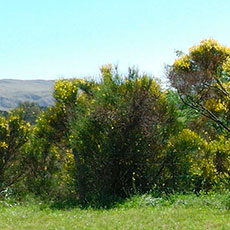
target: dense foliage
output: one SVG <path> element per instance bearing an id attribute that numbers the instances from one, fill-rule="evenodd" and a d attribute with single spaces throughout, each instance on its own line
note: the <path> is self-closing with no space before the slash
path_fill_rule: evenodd
<path id="1" fill-rule="evenodd" d="M 81 202 L 103 201 L 117 197 L 126 197 L 131 194 L 142 193 L 152 190 L 160 192 L 195 192 L 226 188 L 229 184 L 230 171 L 229 112 L 229 93 L 230 80 L 229 76 L 230 50 L 212 39 L 202 41 L 201 44 L 190 49 L 189 53 L 178 57 L 172 65 L 168 67 L 168 77 L 173 88 L 162 89 L 159 83 L 151 77 L 145 74 L 139 74 L 137 70 L 131 68 L 126 75 L 121 75 L 116 68 L 110 65 L 102 66 L 100 80 L 96 81 L 77 79 L 61 80 L 57 81 L 54 87 L 55 105 L 42 112 L 35 104 L 23 103 L 6 118 L 0 117 L 0 191 L 10 187 L 17 191 L 32 192 L 38 195 L 56 199 L 78 198 Z M 30 127 L 27 120 L 33 125 Z"/>
<path id="2" fill-rule="evenodd" d="M 110 66 L 102 68 L 102 82 L 92 90 L 92 95 L 86 99 L 84 94 L 80 95 L 78 99 L 77 110 L 78 115 L 76 119 L 72 124 L 72 146 L 76 163 L 76 175 L 77 189 L 81 197 L 85 199 L 90 199 L 95 196 L 104 197 L 110 195 L 126 196 L 131 193 L 137 191 L 146 191 L 151 189 L 153 184 L 158 184 L 162 181 L 161 174 L 162 165 L 164 161 L 169 138 L 172 133 L 176 130 L 175 110 L 167 102 L 165 95 L 161 92 L 160 87 L 155 81 L 145 76 L 140 77 L 136 71 L 130 70 L 128 76 L 123 79 L 119 78 Z"/>
<path id="3" fill-rule="evenodd" d="M 181 99 L 185 104 L 198 111 L 203 115 L 211 119 L 229 132 L 230 131 L 229 124 L 229 102 L 230 58 L 230 50 L 224 46 L 220 45 L 217 41 L 212 39 L 208 40 L 203 40 L 200 45 L 191 48 L 188 54 L 181 56 L 175 61 L 173 65 L 169 67 L 168 76 L 172 86 L 176 88 Z"/>
<path id="4" fill-rule="evenodd" d="M 25 156 L 23 152 L 22 147 L 28 140 L 29 134 L 29 124 L 22 120 L 22 118 L 19 114 L 18 116 L 10 115 L 8 119 L 3 118 L 5 117 L 0 117 L 0 191 L 9 186 L 15 183 L 25 174 L 24 167 L 24 160 Z"/>

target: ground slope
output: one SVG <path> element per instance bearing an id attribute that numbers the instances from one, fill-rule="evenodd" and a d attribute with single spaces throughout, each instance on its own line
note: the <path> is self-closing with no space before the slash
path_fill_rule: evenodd
<path id="1" fill-rule="evenodd" d="M 49 106 L 53 104 L 53 98 L 52 96 L 54 81 L 50 80 L 22 80 L 2 79 L 4 80 L 0 80 L 0 110 L 5 111 L 7 111 L 18 106 L 19 102 L 23 102 L 27 101 L 36 102 L 41 106 Z"/>

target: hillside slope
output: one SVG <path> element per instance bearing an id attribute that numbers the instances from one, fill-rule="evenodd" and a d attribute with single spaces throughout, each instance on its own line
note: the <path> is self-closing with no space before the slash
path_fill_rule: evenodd
<path id="1" fill-rule="evenodd" d="M 2 79 L 4 80 L 0 80 L 0 110 L 5 111 L 7 111 L 18 106 L 19 102 L 23 102 L 27 101 L 36 102 L 41 106 L 49 106 L 53 104 L 53 98 L 52 96 L 54 81 L 50 80 L 20 80 Z"/>

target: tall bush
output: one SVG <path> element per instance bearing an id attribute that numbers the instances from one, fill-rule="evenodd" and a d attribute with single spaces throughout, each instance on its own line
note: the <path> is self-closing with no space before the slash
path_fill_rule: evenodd
<path id="1" fill-rule="evenodd" d="M 22 120 L 21 114 L 16 115 L 10 114 L 8 119 L 3 118 L 5 117 L 0 117 L 0 191 L 14 184 L 21 178 L 26 174 L 24 165 L 25 154 L 22 148 L 28 140 L 30 132 L 30 128 L 29 124 Z"/>
<path id="2" fill-rule="evenodd" d="M 165 157 L 166 151 L 165 151 L 170 134 L 175 131 L 175 111 L 167 102 L 166 98 L 156 81 L 145 75 L 140 75 L 134 70 L 130 70 L 128 76 L 123 78 L 110 66 L 102 67 L 102 79 L 98 86 L 93 89 L 91 97 L 87 97 L 83 92 L 77 99 L 76 118 L 72 124 L 72 145 L 76 166 L 76 173 L 77 191 L 81 199 L 85 200 L 100 199 L 100 197 L 113 196 L 126 196 L 137 191 L 142 192 L 149 190 L 155 184 L 160 183 L 161 167 Z"/>

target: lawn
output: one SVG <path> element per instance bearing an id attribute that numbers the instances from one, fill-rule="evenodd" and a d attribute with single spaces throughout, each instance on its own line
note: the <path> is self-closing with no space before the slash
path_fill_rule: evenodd
<path id="1" fill-rule="evenodd" d="M 174 196 L 169 199 L 155 198 L 146 195 L 132 198 L 121 204 L 117 204 L 114 208 L 108 209 L 95 209 L 91 208 L 83 209 L 78 208 L 64 209 L 54 209 L 43 204 L 33 202 L 29 203 L 14 204 L 3 201 L 0 206 L 0 229 L 5 230 L 20 230 L 24 229 L 33 230 L 41 230 L 45 229 L 49 230 L 62 229 L 68 230 L 79 229 L 90 229 L 94 230 L 103 229 L 109 229 L 113 230 L 118 229 L 130 230 L 141 229 L 147 230 L 160 229 L 177 229 L 181 230 L 186 229 L 230 229 L 230 212 L 228 209 L 229 196 L 224 195 L 212 195 L 197 197 L 195 195 L 181 196 Z"/>

